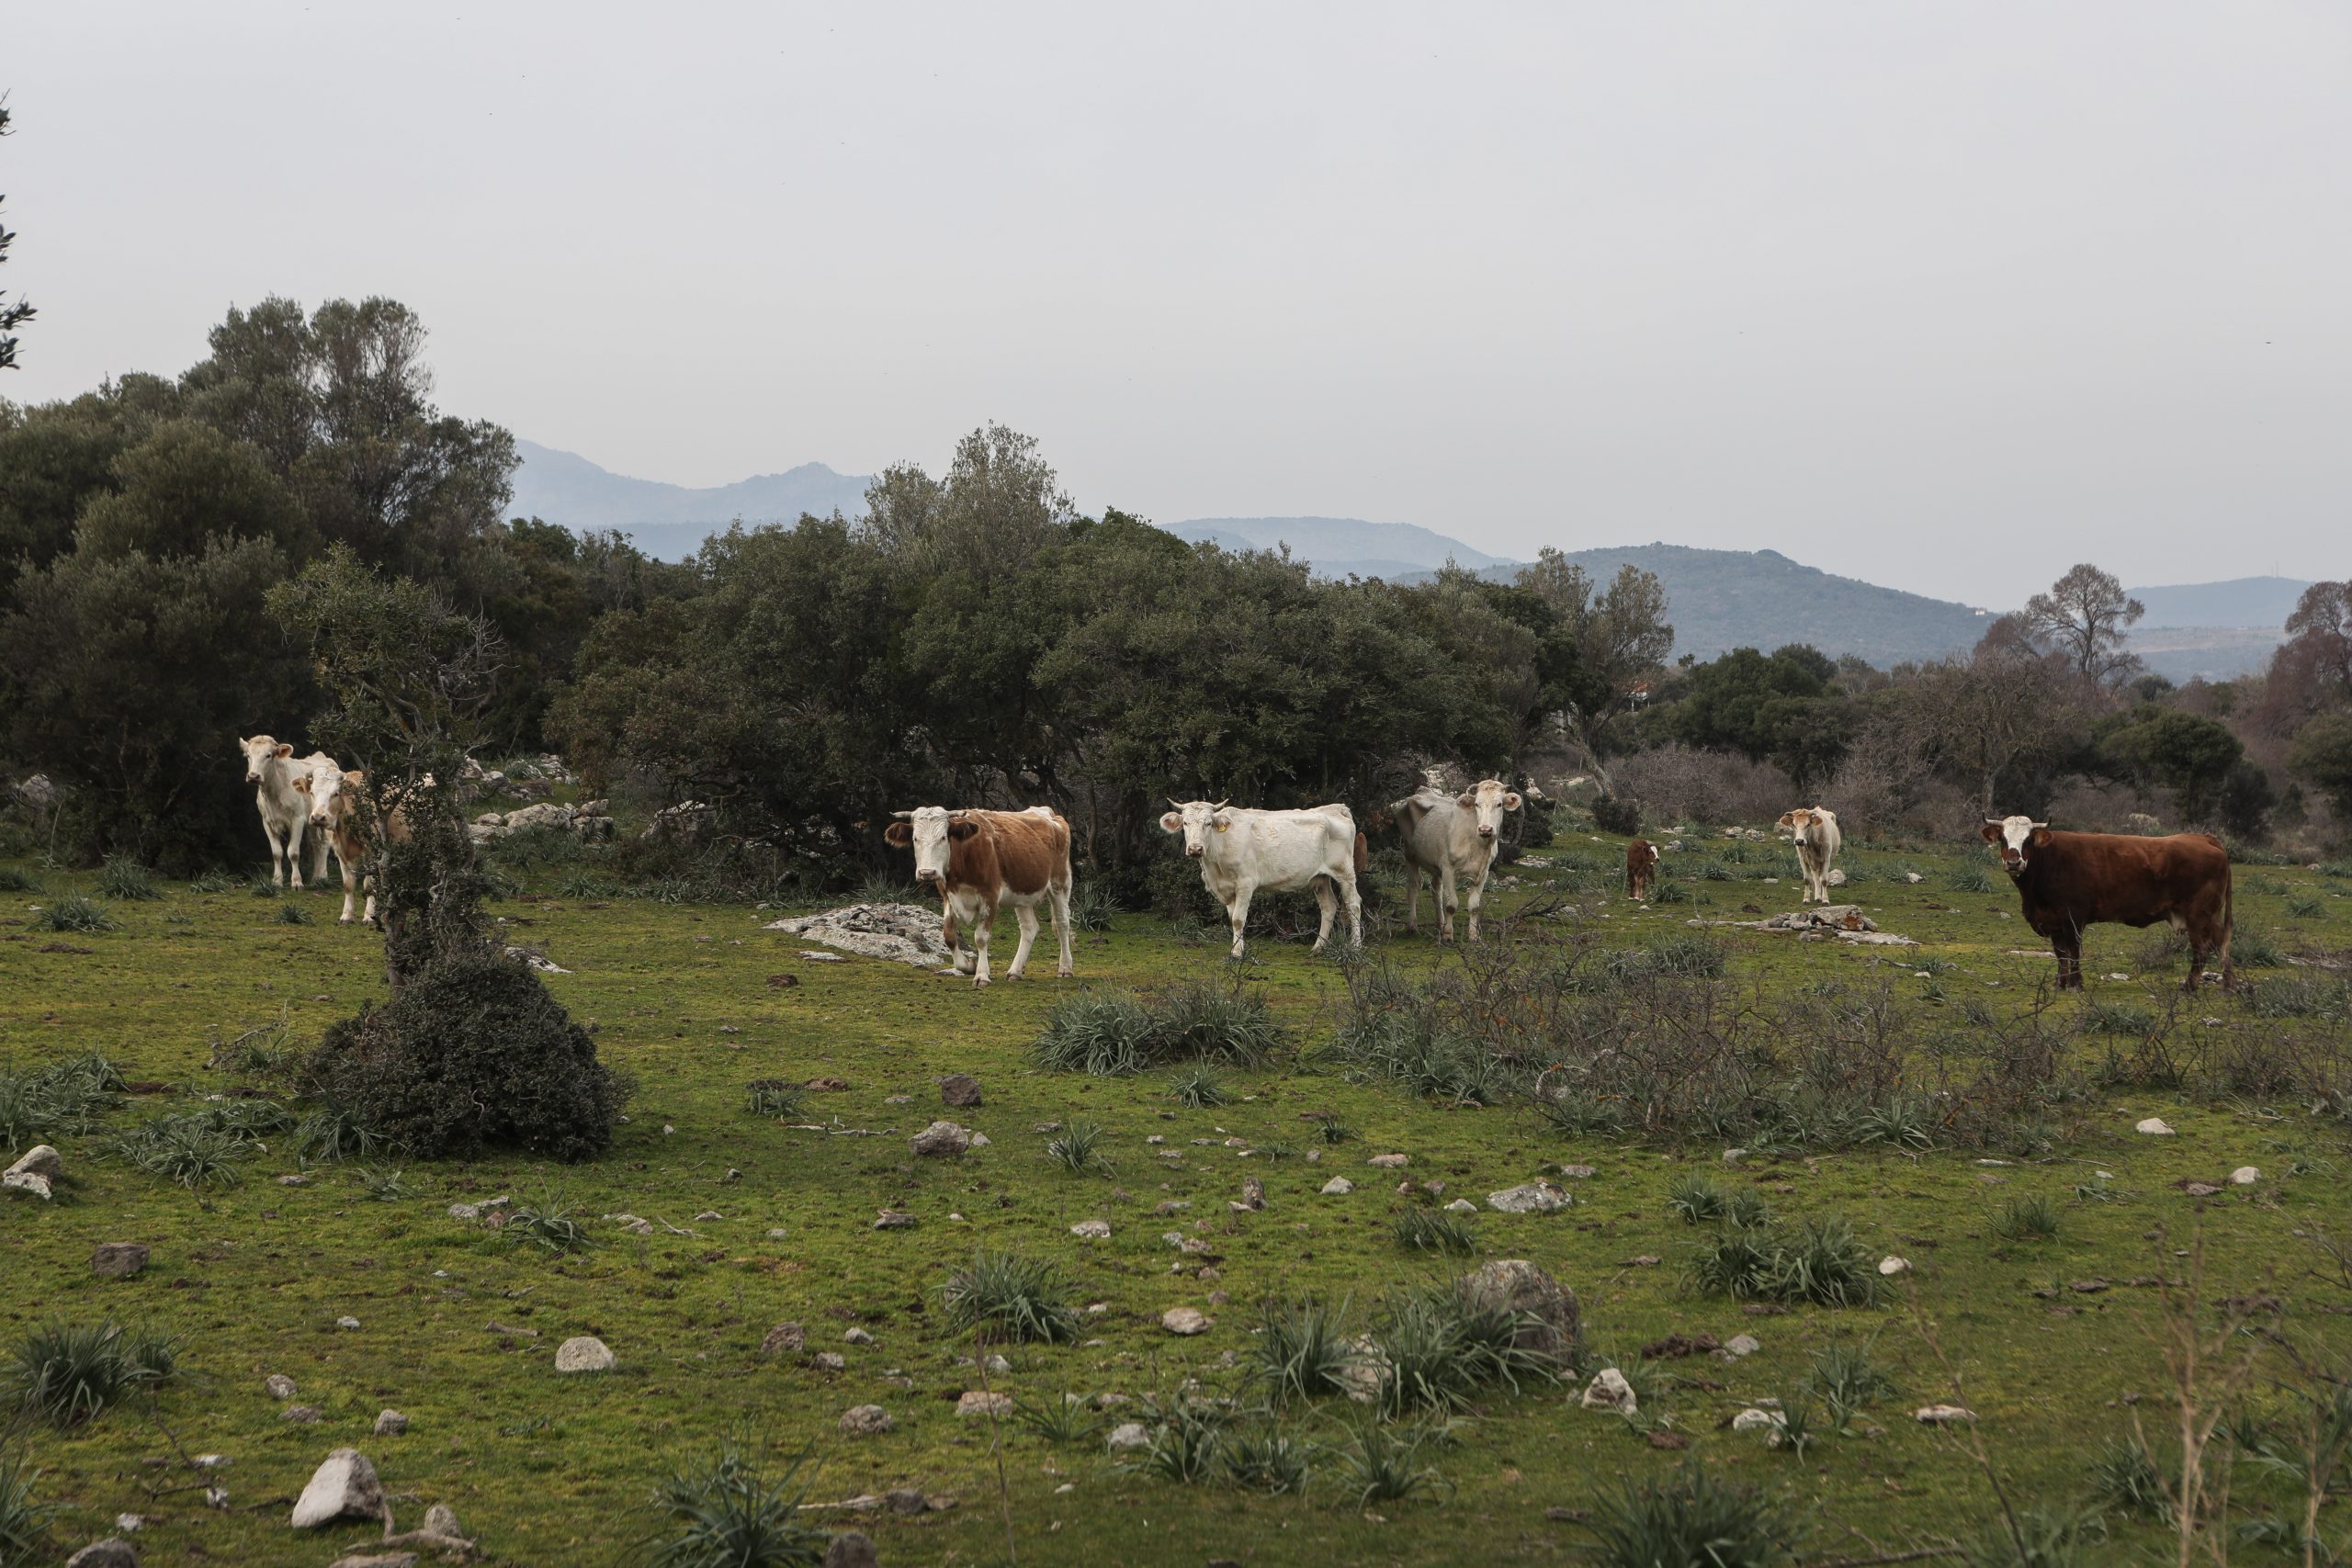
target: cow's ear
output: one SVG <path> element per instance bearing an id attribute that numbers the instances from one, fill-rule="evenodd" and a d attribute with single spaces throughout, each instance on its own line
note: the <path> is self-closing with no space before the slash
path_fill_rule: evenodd
<path id="1" fill-rule="evenodd" d="M 276 749 L 276 755 L 281 759 L 288 758 L 292 755 L 294 749 L 290 743 L 279 743 Z"/>
<path id="2" fill-rule="evenodd" d="M 1469 792 L 1465 792 L 1456 796 L 1456 805 L 1466 809 L 1475 808 L 1476 802 L 1476 798 L 1475 795 Z"/>
<path id="3" fill-rule="evenodd" d="M 1504 809 L 1515 811 L 1522 807 L 1522 796 L 1516 792 L 1507 792 L 1502 798 Z"/>
<path id="4" fill-rule="evenodd" d="M 885 828 L 883 836 L 886 842 L 895 847 L 908 847 L 911 842 L 911 829 L 907 823 L 894 821 Z"/>
<path id="5" fill-rule="evenodd" d="M 1174 834 L 1182 832 L 1183 828 L 1183 819 L 1181 814 L 1174 811 L 1163 813 L 1159 819 L 1160 825 L 1165 832 Z"/>
<path id="6" fill-rule="evenodd" d="M 952 840 L 960 841 L 967 840 L 976 834 L 978 830 L 977 825 L 969 820 L 957 819 L 949 821 L 948 835 Z"/>
<path id="7" fill-rule="evenodd" d="M 299 792 L 308 795 L 312 792 L 313 776 L 307 773 L 293 781 L 293 787 Z"/>
<path id="8" fill-rule="evenodd" d="M 1980 829 L 1980 835 L 1986 843 L 1997 846 L 2001 842 L 2002 837 L 2001 825 L 1989 819 Z"/>
<path id="9" fill-rule="evenodd" d="M 2036 848 L 2045 847 L 2050 840 L 2050 830 L 2046 825 L 2036 825 L 2031 831 L 2029 841 Z"/>

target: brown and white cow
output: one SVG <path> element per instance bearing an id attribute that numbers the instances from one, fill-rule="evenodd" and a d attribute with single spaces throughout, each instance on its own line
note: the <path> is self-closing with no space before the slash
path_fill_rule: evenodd
<path id="1" fill-rule="evenodd" d="M 1625 871 L 1627 896 L 1634 900 L 1646 901 L 1654 890 L 1657 865 L 1661 854 L 1660 846 L 1642 838 L 1635 838 L 1626 846 Z"/>
<path id="2" fill-rule="evenodd" d="M 2104 921 L 2144 928 L 2162 919 L 2188 937 L 2191 953 L 2185 990 L 2195 991 L 2209 956 L 2219 954 L 2224 987 L 2233 987 L 2232 874 L 2227 852 L 2216 837 L 2199 832 L 2154 837 L 2058 831 L 2021 815 L 1985 820 L 1980 835 L 1998 852 L 2020 896 L 2025 918 L 2035 931 L 2050 940 L 2057 961 L 2059 988 L 2082 988 L 2082 929 Z"/>
<path id="3" fill-rule="evenodd" d="M 943 897 L 943 934 L 958 973 L 973 973 L 977 987 L 990 984 L 989 946 L 992 925 L 1001 904 L 1013 908 L 1021 934 L 1006 979 L 1021 979 L 1038 930 L 1037 906 L 1049 905 L 1059 950 L 1058 976 L 1073 975 L 1069 902 L 1072 884 L 1069 824 L 1050 807 L 1037 807 L 1020 812 L 925 807 L 898 813 L 884 833 L 887 843 L 913 849 L 917 882 L 939 889 Z M 969 929 L 973 952 L 968 959 L 959 940 L 958 922 Z"/>
<path id="4" fill-rule="evenodd" d="M 1800 903 L 1830 903 L 1827 878 L 1842 842 L 1835 814 L 1817 806 L 1810 808 L 1796 808 L 1781 815 L 1775 826 L 1793 836 L 1804 886 Z"/>
<path id="5" fill-rule="evenodd" d="M 1453 941 L 1457 905 L 1466 905 L 1469 940 L 1477 941 L 1483 893 L 1498 848 L 1503 816 L 1522 807 L 1521 797 L 1496 779 L 1487 779 L 1454 796 L 1428 786 L 1388 807 L 1397 826 L 1407 863 L 1408 933 L 1418 930 L 1418 900 L 1422 872 L 1430 874 L 1442 942 Z"/>
<path id="6" fill-rule="evenodd" d="M 363 889 L 367 895 L 362 920 L 377 924 L 377 905 L 368 857 L 372 843 L 364 829 L 358 793 L 367 782 L 364 770 L 310 772 L 296 780 L 294 787 L 309 799 L 311 829 L 326 837 L 340 865 L 345 894 L 339 924 L 354 923 L 355 893 Z M 407 819 L 396 805 L 384 815 L 385 830 L 391 842 L 405 842 L 411 835 Z"/>

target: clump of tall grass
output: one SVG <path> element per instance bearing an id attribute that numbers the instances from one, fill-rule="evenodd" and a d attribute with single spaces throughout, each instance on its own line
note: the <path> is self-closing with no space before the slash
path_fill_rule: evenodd
<path id="1" fill-rule="evenodd" d="M 2057 1206 L 2046 1194 L 2009 1197 L 1989 1221 L 1995 1235 L 2006 1240 L 2034 1241 L 2055 1239 L 2061 1230 L 2061 1217 Z"/>
<path id="2" fill-rule="evenodd" d="M 123 901 L 147 901 L 158 899 L 162 897 L 146 867 L 137 860 L 125 856 L 113 856 L 105 861 L 98 874 L 97 883 L 100 892 L 107 897 Z"/>
<path id="3" fill-rule="evenodd" d="M 217 868 L 209 868 L 189 880 L 190 892 L 199 895 L 210 895 L 225 892 L 238 885 L 235 878 Z"/>
<path id="4" fill-rule="evenodd" d="M 365 1123 L 356 1113 L 345 1107 L 323 1107 L 303 1117 L 295 1130 L 295 1150 L 301 1158 L 324 1163 L 375 1159 L 390 1151 L 391 1142 Z"/>
<path id="5" fill-rule="evenodd" d="M 1538 1323 L 1531 1315 L 1477 1304 L 1455 1283 L 1436 1283 L 1400 1291 L 1387 1300 L 1375 1336 L 1385 1361 L 1377 1399 L 1381 1408 L 1391 1416 L 1419 1410 L 1444 1416 L 1467 1405 L 1480 1392 L 1501 1386 L 1520 1393 L 1522 1382 L 1552 1377 L 1558 1368 L 1558 1359 L 1536 1348 Z"/>
<path id="6" fill-rule="evenodd" d="M 1348 1302 L 1333 1307 L 1310 1296 L 1291 1302 L 1268 1301 L 1261 1309 L 1259 1331 L 1250 1350 L 1252 1375 L 1266 1389 L 1271 1404 L 1279 1406 L 1344 1393 L 1365 1376 L 1366 1356 L 1347 1329 Z"/>
<path id="7" fill-rule="evenodd" d="M 594 1239 L 579 1209 L 560 1191 L 552 1191 L 515 1205 L 507 1212 L 499 1234 L 513 1243 L 535 1245 L 560 1257 L 592 1247 Z"/>
<path id="8" fill-rule="evenodd" d="M 801 1521 L 798 1511 L 808 1487 L 794 1484 L 802 1461 L 797 1459 L 774 1477 L 743 1446 L 729 1440 L 712 1461 L 678 1470 L 654 1490 L 652 1504 L 665 1522 L 638 1544 L 633 1560 L 644 1568 L 812 1568 L 823 1562 L 831 1538 L 828 1531 Z"/>
<path id="9" fill-rule="evenodd" d="M 1052 1443 L 1069 1445 L 1085 1441 L 1102 1429 L 1104 1423 L 1095 1415 L 1092 1406 L 1080 1395 L 1065 1392 L 1036 1404 L 1016 1398 L 1013 1412 L 1014 1421 Z"/>
<path id="10" fill-rule="evenodd" d="M 100 906 L 77 895 L 68 895 L 35 910 L 29 922 L 34 930 L 60 933 L 93 933 L 119 930 L 120 925 Z"/>
<path id="11" fill-rule="evenodd" d="M 1261 998 L 1234 987 L 1197 982 L 1146 998 L 1124 993 L 1085 993 L 1057 1004 L 1032 1048 L 1040 1063 L 1050 1070 L 1084 1072 L 1095 1076 L 1125 1076 L 1191 1060 L 1230 1068 L 1261 1066 L 1288 1043 L 1288 1032 Z"/>
<path id="12" fill-rule="evenodd" d="M 1110 930 L 1113 917 L 1120 911 L 1117 900 L 1109 888 L 1099 883 L 1090 883 L 1073 891 L 1069 903 L 1070 924 L 1075 931 L 1097 932 Z"/>
<path id="13" fill-rule="evenodd" d="M 1425 1012 L 1383 1011 L 1358 1015 L 1343 1022 L 1328 1051 L 1331 1057 L 1344 1065 L 1351 1082 L 1384 1081 L 1418 1096 L 1454 1105 L 1487 1105 L 1499 1102 L 1518 1087 L 1518 1077 L 1476 1041 L 1438 1027 Z"/>
<path id="14" fill-rule="evenodd" d="M 1872 1355 L 1874 1339 L 1859 1343 L 1838 1339 L 1815 1352 L 1805 1386 L 1822 1398 L 1838 1430 L 1846 1430 L 1859 1412 L 1896 1392 L 1896 1384 Z"/>
<path id="15" fill-rule="evenodd" d="M 13 1348 L 7 1385 L 14 1405 L 26 1416 L 64 1429 L 85 1424 L 141 1386 L 168 1381 L 177 1371 L 175 1341 L 152 1333 L 130 1334 L 112 1323 L 72 1324 L 52 1320 L 25 1331 Z"/>
<path id="16" fill-rule="evenodd" d="M 949 1324 L 958 1331 L 997 1340 L 1060 1343 L 1077 1338 L 1080 1322 L 1069 1301 L 1068 1288 L 1051 1263 L 1012 1251 L 995 1252 L 981 1250 L 970 1265 L 953 1273 L 942 1291 Z"/>
<path id="17" fill-rule="evenodd" d="M 40 891 L 40 882 L 27 871 L 13 865 L 0 865 L 0 893 L 34 893 Z"/>
<path id="18" fill-rule="evenodd" d="M 1240 1487 L 1272 1495 L 1302 1494 L 1306 1490 L 1311 1472 L 1311 1450 L 1306 1443 L 1269 1427 L 1261 1431 L 1237 1431 L 1227 1434 L 1219 1453 L 1227 1479 Z"/>
<path id="19" fill-rule="evenodd" d="M 1398 1247 L 1418 1251 L 1468 1256 L 1477 1251 L 1476 1229 L 1460 1215 L 1445 1211 L 1415 1206 L 1397 1214 L 1391 1224 L 1391 1237 Z"/>
<path id="20" fill-rule="evenodd" d="M 145 1173 L 194 1190 L 234 1185 L 242 1179 L 239 1167 L 261 1147 L 259 1136 L 226 1106 L 216 1111 L 161 1118 L 115 1134 L 104 1146 L 106 1152 Z"/>
<path id="21" fill-rule="evenodd" d="M 2231 937 L 2231 957 L 2238 967 L 2275 967 L 2283 965 L 2286 961 L 2284 953 L 2276 941 L 2266 930 L 2239 923 Z"/>
<path id="22" fill-rule="evenodd" d="M 61 1135 L 86 1133 L 98 1116 L 119 1105 L 124 1080 L 113 1063 L 100 1054 L 89 1053 L 28 1071 L 0 1070 L 0 1147 L 17 1149 Z"/>
<path id="23" fill-rule="evenodd" d="M 1374 1504 L 1408 1501 L 1428 1493 L 1453 1489 L 1442 1473 L 1420 1459 L 1424 1450 L 1441 1439 L 1440 1433 L 1419 1424 L 1395 1429 L 1368 1420 L 1356 1427 L 1354 1442 L 1339 1451 L 1343 1472 L 1342 1485 L 1354 1506 L 1362 1509 Z"/>
<path id="24" fill-rule="evenodd" d="M 805 1104 L 805 1085 L 781 1078 L 764 1078 L 752 1081 L 746 1085 L 747 1108 L 752 1114 L 781 1119 L 802 1116 Z"/>
<path id="25" fill-rule="evenodd" d="M 1875 1305 L 1884 1287 L 1873 1258 L 1842 1218 L 1806 1219 L 1792 1225 L 1774 1224 L 1745 1227 L 1728 1224 L 1701 1243 L 1687 1269 L 1691 1283 L 1705 1293 L 1840 1307 Z"/>
<path id="26" fill-rule="evenodd" d="M 1989 870 L 1981 864 L 1966 863 L 1950 874 L 1946 879 L 1947 886 L 1952 891 L 1972 894 L 1992 894 L 1996 886 Z"/>
<path id="27" fill-rule="evenodd" d="M 1179 1069 L 1169 1080 L 1168 1095 L 1181 1104 L 1194 1109 L 1213 1108 L 1231 1103 L 1232 1097 L 1215 1070 L 1204 1065 L 1197 1064 Z"/>
<path id="28" fill-rule="evenodd" d="M 47 1520 L 59 1510 L 57 1506 L 37 1502 L 33 1489 L 40 1472 L 31 1468 L 22 1453 L 12 1448 L 0 1448 L 0 1563 L 11 1567 L 51 1560 Z"/>
<path id="29" fill-rule="evenodd" d="M 1673 1475 L 1647 1481 L 1623 1480 L 1617 1493 L 1603 1497 L 1588 1527 L 1593 1534 L 1592 1558 L 1604 1568 L 1657 1568 L 1662 1564 L 1706 1564 L 1710 1568 L 1775 1568 L 1794 1560 L 1808 1533 L 1797 1518 L 1758 1490 L 1717 1478 L 1708 1470 L 1692 1462 Z"/>
<path id="30" fill-rule="evenodd" d="M 1046 1145 L 1046 1154 L 1055 1162 L 1073 1173 L 1083 1174 L 1091 1171 L 1107 1171 L 1111 1165 L 1100 1148 L 1104 1130 L 1097 1123 L 1073 1116 Z"/>

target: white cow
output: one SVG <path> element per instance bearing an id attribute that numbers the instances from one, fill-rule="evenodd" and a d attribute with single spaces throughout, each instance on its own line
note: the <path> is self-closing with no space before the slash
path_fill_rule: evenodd
<path id="1" fill-rule="evenodd" d="M 302 888 L 302 846 L 312 808 L 298 780 L 342 772 L 338 764 L 321 751 L 300 760 L 293 760 L 293 747 L 263 734 L 238 741 L 247 766 L 247 782 L 257 785 L 256 805 L 271 848 L 273 885 Z M 311 861 L 312 880 L 323 879 L 326 870 L 327 835 L 313 837 Z"/>
<path id="2" fill-rule="evenodd" d="M 1792 835 L 1797 851 L 1804 886 L 1801 903 L 1830 903 L 1827 879 L 1842 840 L 1835 814 L 1824 807 L 1792 808 L 1777 820 L 1776 827 Z"/>
<path id="3" fill-rule="evenodd" d="M 1498 847 L 1503 814 L 1521 808 L 1522 799 L 1498 781 L 1489 778 L 1453 796 L 1428 785 L 1390 807 L 1399 830 L 1408 867 L 1408 932 L 1417 931 L 1418 897 L 1423 871 L 1430 874 L 1439 918 L 1441 942 L 1453 941 L 1457 905 L 1467 904 L 1469 940 L 1477 941 L 1483 893 Z"/>
<path id="4" fill-rule="evenodd" d="M 1224 802 L 1170 800 L 1174 809 L 1159 818 L 1165 831 L 1183 837 L 1186 855 L 1200 861 L 1204 886 L 1227 911 L 1233 935 L 1231 956 L 1238 960 L 1244 953 L 1244 930 L 1252 897 L 1261 889 L 1283 893 L 1313 889 L 1321 910 L 1321 925 L 1314 948 L 1319 952 L 1329 940 L 1338 907 L 1343 902 L 1349 917 L 1351 944 L 1362 945 L 1361 901 L 1355 879 L 1367 862 L 1365 841 L 1345 805 L 1329 805 L 1293 811 L 1233 808 Z"/>

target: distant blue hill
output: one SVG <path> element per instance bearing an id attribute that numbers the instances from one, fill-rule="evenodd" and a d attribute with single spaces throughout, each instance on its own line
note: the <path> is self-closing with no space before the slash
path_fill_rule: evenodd
<path id="1" fill-rule="evenodd" d="M 1395 579 L 1409 572 L 1435 570 L 1451 561 L 1476 570 L 1516 565 L 1418 525 L 1375 523 L 1355 519 L 1303 516 L 1193 519 L 1162 525 L 1188 542 L 1213 542 L 1228 550 L 1268 549 L 1286 544 L 1295 557 L 1309 561 L 1319 575 L 1334 578 L 1353 576 Z"/>
<path id="2" fill-rule="evenodd" d="M 514 479 L 513 515 L 534 516 L 580 531 L 616 530 L 629 535 L 642 550 L 662 559 L 684 559 L 710 534 L 739 519 L 748 524 L 797 522 L 803 513 L 862 515 L 868 476 L 841 474 L 814 462 L 717 487 L 699 489 L 616 475 L 575 454 L 517 440 L 522 463 Z"/>
<path id="3" fill-rule="evenodd" d="M 2258 576 L 2209 583 L 2134 588 L 2127 591 L 2145 606 L 2146 613 L 2140 625 L 2146 627 L 2263 627 L 2279 629 L 2311 582 L 2278 576 Z"/>

